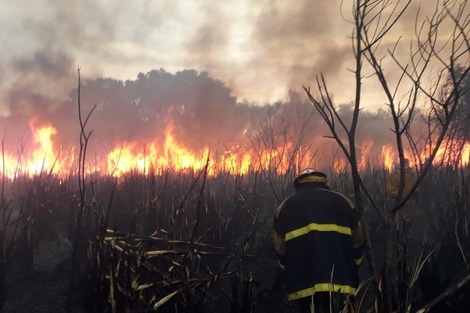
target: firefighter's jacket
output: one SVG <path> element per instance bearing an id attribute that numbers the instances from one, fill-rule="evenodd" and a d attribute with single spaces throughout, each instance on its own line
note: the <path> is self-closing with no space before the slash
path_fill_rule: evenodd
<path id="1" fill-rule="evenodd" d="M 399 189 L 400 185 L 400 171 L 396 171 L 390 175 L 386 181 L 384 191 L 384 193 L 388 200 L 394 202 L 398 200 Z M 409 168 L 405 172 L 403 189 L 402 196 L 405 196 L 409 194 L 412 186 L 413 186 L 416 180 L 415 176 Z M 401 210 L 396 213 L 403 219 L 408 219 L 412 217 L 413 213 L 413 198 L 405 203 Z"/>
<path id="2" fill-rule="evenodd" d="M 358 284 L 358 267 L 362 261 L 363 236 L 359 220 L 359 215 L 352 201 L 339 193 L 329 190 L 324 183 L 306 183 L 291 196 L 282 202 L 275 213 L 272 236 L 276 252 L 280 265 L 284 270 L 287 296 L 289 300 L 294 300 L 312 295 L 317 292 L 326 292 L 333 291 L 348 294 L 354 294 Z"/>

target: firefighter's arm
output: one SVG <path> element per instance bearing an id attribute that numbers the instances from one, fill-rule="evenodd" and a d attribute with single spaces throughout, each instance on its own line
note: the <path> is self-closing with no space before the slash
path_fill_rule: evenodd
<path id="1" fill-rule="evenodd" d="M 362 227 L 360 222 L 359 221 L 356 228 L 352 230 L 352 241 L 353 253 L 354 261 L 357 266 L 361 265 L 363 260 L 364 240 L 363 232 Z"/>

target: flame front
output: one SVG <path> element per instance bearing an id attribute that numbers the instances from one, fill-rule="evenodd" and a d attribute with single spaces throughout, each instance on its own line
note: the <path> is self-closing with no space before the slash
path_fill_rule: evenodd
<path id="1" fill-rule="evenodd" d="M 209 149 L 205 147 L 199 155 L 179 144 L 175 139 L 172 133 L 173 127 L 170 123 L 166 128 L 164 144 L 161 148 L 155 143 L 138 144 L 134 142 L 127 142 L 120 144 L 118 148 L 113 149 L 107 156 L 107 173 L 118 177 L 130 171 L 136 171 L 142 173 L 147 174 L 151 171 L 159 173 L 168 168 L 177 171 L 191 170 L 198 171 L 204 168 L 207 159 L 209 155 Z"/>
<path id="2" fill-rule="evenodd" d="M 392 171 L 394 163 L 395 163 L 396 157 L 394 153 L 394 149 L 392 145 L 389 144 L 382 147 L 381 156 L 383 161 L 384 169 L 389 170 L 387 171 Z"/>
<path id="3" fill-rule="evenodd" d="M 185 147 L 176 140 L 173 134 L 173 126 L 170 124 L 166 127 L 164 144 L 160 147 L 157 143 L 138 144 L 134 142 L 127 142 L 119 144 L 119 147 L 112 150 L 107 156 L 107 173 L 117 177 L 131 171 L 137 171 L 145 174 L 152 172 L 160 174 L 167 169 L 171 169 L 175 171 L 200 171 L 208 164 L 208 175 L 216 175 L 223 172 L 234 174 L 246 174 L 251 170 L 255 170 L 275 169 L 278 174 L 284 173 L 292 167 L 292 161 L 289 157 L 288 151 L 293 146 L 289 143 L 282 147 L 275 149 L 265 149 L 257 151 L 237 147 L 238 152 L 230 150 L 225 151 L 220 155 L 211 156 L 209 147 L 204 147 L 198 151 L 194 151 L 189 148 Z"/>
<path id="4" fill-rule="evenodd" d="M 23 144 L 18 156 L 15 156 L 11 153 L 3 153 L 2 164 L 3 162 L 3 169 L 2 171 L 6 177 L 13 178 L 19 175 L 26 175 L 33 176 L 45 172 L 56 174 L 67 174 L 64 172 L 67 168 L 66 162 L 67 158 L 65 157 L 60 158 L 60 154 L 54 148 L 53 136 L 57 134 L 57 129 L 51 125 L 47 125 L 38 127 L 36 125 L 37 120 L 34 118 L 29 120 L 29 126 L 32 132 L 32 147 L 30 152 L 23 149 Z"/>
<path id="5" fill-rule="evenodd" d="M 346 159 L 337 152 L 330 156 L 326 155 L 319 156 L 300 149 L 296 151 L 292 143 L 287 142 L 281 146 L 273 148 L 255 148 L 244 145 L 235 145 L 219 154 L 214 153 L 207 145 L 196 151 L 186 146 L 177 140 L 173 132 L 173 125 L 169 124 L 166 128 L 162 142 L 125 142 L 117 143 L 113 149 L 105 154 L 104 162 L 96 164 L 88 170 L 104 175 L 119 177 L 127 173 L 134 172 L 145 174 L 153 173 L 160 174 L 167 170 L 178 171 L 201 171 L 207 165 L 208 174 L 213 176 L 221 173 L 240 174 L 245 174 L 251 171 L 258 171 L 269 170 L 281 175 L 289 171 L 297 171 L 301 168 L 311 167 L 313 162 L 320 167 L 326 168 L 330 167 L 336 172 L 343 172 L 347 167 Z M 36 126 L 36 120 L 32 119 L 29 124 L 33 142 L 31 152 L 23 151 L 16 157 L 12 154 L 3 153 L 3 166 L 1 170 L 6 177 L 13 178 L 21 174 L 32 176 L 45 172 L 60 175 L 69 175 L 74 165 L 73 151 L 67 156 L 63 155 L 55 147 L 53 138 L 58 132 L 52 125 Z M 468 166 L 470 159 L 470 143 L 454 141 L 445 141 L 437 152 L 433 163 L 437 165 L 456 164 L 460 166 Z M 398 156 L 392 144 L 388 144 L 381 147 L 379 165 L 390 172 L 393 168 L 393 164 L 398 161 Z M 370 140 L 364 140 L 360 149 L 358 166 L 360 170 L 365 170 L 368 163 L 373 158 L 374 142 Z M 427 159 L 425 154 L 432 150 L 428 146 L 420 155 L 414 157 L 410 150 L 405 150 L 405 157 L 411 161 L 410 165 L 415 166 Z M 371 165 L 378 165 L 372 161 Z"/>

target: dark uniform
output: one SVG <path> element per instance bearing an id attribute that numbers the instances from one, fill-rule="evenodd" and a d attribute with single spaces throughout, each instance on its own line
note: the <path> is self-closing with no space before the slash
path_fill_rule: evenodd
<path id="1" fill-rule="evenodd" d="M 289 300 L 297 300 L 306 312 L 312 300 L 317 308 L 316 313 L 326 308 L 330 312 L 330 292 L 343 299 L 345 295 L 354 295 L 358 284 L 358 267 L 362 261 L 363 236 L 359 221 L 359 215 L 352 201 L 341 194 L 330 190 L 326 185 L 327 179 L 325 174 L 309 169 L 303 171 L 294 182 L 296 193 L 284 200 L 276 210 L 272 234 L 273 241 L 280 265 L 284 270 L 287 296 Z"/>

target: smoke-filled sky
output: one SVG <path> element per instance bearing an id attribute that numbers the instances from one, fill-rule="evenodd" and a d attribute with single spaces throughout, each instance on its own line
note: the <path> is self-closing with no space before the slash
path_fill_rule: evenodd
<path id="1" fill-rule="evenodd" d="M 2 45 L 0 56 L 0 131 L 9 155 L 19 155 L 42 127 L 52 126 L 56 132 L 52 135 L 54 153 L 75 145 L 79 131 L 77 117 L 77 69 L 80 68 L 82 105 L 85 113 L 96 105 L 86 129 L 93 130 L 92 144 L 99 149 L 109 150 L 126 142 L 162 142 L 169 129 L 179 142 L 194 148 L 211 145 L 221 152 L 236 146 L 243 150 L 240 139 L 253 142 L 256 133 L 262 137 L 265 125 L 269 131 L 273 116 L 281 120 L 278 139 L 282 137 L 283 124 L 303 126 L 312 132 L 310 139 L 314 140 L 325 135 L 324 124 L 312 113 L 313 107 L 306 99 L 302 86 L 312 86 L 314 92 L 316 76 L 323 74 L 337 106 L 354 101 L 355 86 L 353 54 L 351 36 L 353 32 L 352 11 L 353 0 L 231 0 L 225 1 L 199 0 L 133 1 L 99 0 L 66 1 L 60 0 L 0 0 L 0 41 Z M 361 103 L 368 113 L 362 115 L 359 144 L 375 143 L 371 150 L 379 150 L 391 141 L 384 95 L 369 67 L 364 65 Z M 394 82 L 400 75 L 400 70 L 386 55 L 387 49 L 394 49 L 397 58 L 405 60 L 415 25 L 416 13 L 422 1 L 416 0 L 411 3 L 407 12 L 400 17 L 392 32 L 381 40 L 381 49 L 374 51 L 382 64 L 387 81 Z M 435 8 L 425 1 L 420 13 L 422 18 Z M 405 99 L 409 90 L 405 88 L 397 92 L 396 99 Z M 273 104 L 277 102 L 290 105 L 287 110 Z M 449 35 L 444 28 L 438 33 L 448 40 Z M 466 3 L 461 0 L 445 2 Z M 264 119 L 266 125 L 258 124 Z M 397 3 L 385 1 L 377 3 Z"/>
<path id="2" fill-rule="evenodd" d="M 87 78 L 106 77 L 123 80 L 136 78 L 138 74 L 161 68 L 171 73 L 187 69 L 206 71 L 213 77 L 222 81 L 231 89 L 237 100 L 262 104 L 286 99 L 288 90 L 302 91 L 302 86 L 315 86 L 315 76 L 323 73 L 329 82 L 331 90 L 339 103 L 353 101 L 354 85 L 353 75 L 348 69 L 353 67 L 351 44 L 352 25 L 345 20 L 351 20 L 352 1 L 344 1 L 342 9 L 340 0 L 268 0 L 232 0 L 224 1 L 202 0 L 131 1 L 99 0 L 66 1 L 58 0 L 5 0 L 0 2 L 0 19 L 2 50 L 0 57 L 0 100 L 3 116 L 7 115 L 15 92 L 26 90 L 35 95 L 45 94 L 58 100 L 68 95 L 77 82 L 76 70 L 80 65 L 82 76 Z M 393 42 L 414 26 L 414 10 L 417 4 L 410 9 L 410 13 L 402 17 L 394 35 L 389 39 Z M 375 110 L 385 102 L 382 95 L 371 92 L 364 100 L 365 105 Z"/>

